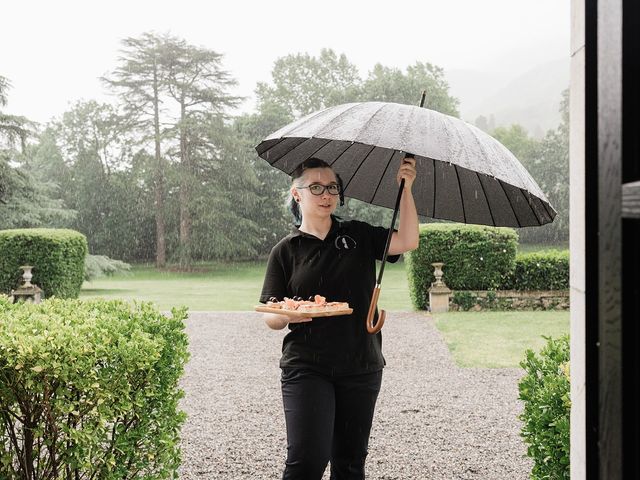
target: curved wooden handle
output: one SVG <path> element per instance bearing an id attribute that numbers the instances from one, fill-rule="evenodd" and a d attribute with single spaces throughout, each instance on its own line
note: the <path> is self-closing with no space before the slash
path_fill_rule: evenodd
<path id="1" fill-rule="evenodd" d="M 380 293 L 380 285 L 376 285 L 373 291 L 370 305 L 366 321 L 366 325 L 367 331 L 371 334 L 377 333 L 382 329 L 384 322 L 386 313 L 383 309 L 379 311 L 378 319 L 374 327 L 373 322 L 377 305 L 377 303 Z"/>

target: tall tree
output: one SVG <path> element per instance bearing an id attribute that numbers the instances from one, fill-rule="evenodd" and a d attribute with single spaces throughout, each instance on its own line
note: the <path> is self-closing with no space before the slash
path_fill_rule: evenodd
<path id="1" fill-rule="evenodd" d="M 7 114 L 0 110 L 0 229 L 13 228 L 52 227 L 73 217 L 74 212 L 66 208 L 60 200 L 56 198 L 57 185 L 33 168 L 31 160 L 32 152 L 26 140 L 36 135 L 36 124 L 21 116 Z M 8 102 L 8 91 L 11 83 L 4 77 L 0 76 L 0 107 L 5 107 Z"/>
<path id="2" fill-rule="evenodd" d="M 197 186 L 199 163 L 215 162 L 216 152 L 215 145 L 216 141 L 215 134 L 221 135 L 225 129 L 215 128 L 223 125 L 222 121 L 225 117 L 225 109 L 236 106 L 240 99 L 229 94 L 228 89 L 237 83 L 222 67 L 222 55 L 212 50 L 189 45 L 183 40 L 171 37 L 164 37 L 163 49 L 165 53 L 164 66 L 167 73 L 167 88 L 169 96 L 177 103 L 178 117 L 174 130 L 178 138 L 179 176 L 180 188 L 179 193 L 180 215 L 179 238 L 179 250 L 180 266 L 185 269 L 190 268 L 193 254 L 191 232 L 193 220 L 193 194 Z M 203 148 L 206 144 L 215 148 Z M 217 144 L 223 143 L 218 137 Z"/>
<path id="3" fill-rule="evenodd" d="M 29 121 L 26 117 L 8 114 L 0 110 L 0 142 L 0 146 L 6 147 L 13 147 L 18 141 L 22 154 L 26 149 L 26 145 L 27 137 L 34 131 L 36 126 L 34 122 Z M 0 108 L 6 107 L 8 103 L 8 92 L 11 87 L 11 83 L 6 77 L 0 76 Z"/>
<path id="4" fill-rule="evenodd" d="M 133 135 L 126 122 L 114 106 L 90 101 L 77 103 L 57 121 L 53 122 L 41 135 L 34 156 L 34 166 L 61 186 L 60 198 L 77 211 L 77 216 L 69 226 L 86 234 L 91 253 L 124 259 L 149 259 L 146 238 L 154 239 L 153 234 L 149 235 L 149 227 L 153 220 L 148 212 L 153 212 L 149 191 L 153 189 L 153 181 L 138 169 L 140 158 L 145 158 L 145 168 L 153 165 L 146 154 L 135 155 L 132 149 Z"/>
<path id="5" fill-rule="evenodd" d="M 426 89 L 426 100 L 425 107 L 443 113 L 454 116 L 459 116 L 458 108 L 459 100 L 449 94 L 449 87 L 443 69 L 430 63 L 417 62 L 413 65 L 408 67 L 405 74 L 400 69 L 387 67 L 377 63 L 364 83 L 362 90 L 362 99 L 366 101 L 380 101 L 400 103 L 410 105 L 417 105 L 422 91 Z"/>
<path id="6" fill-rule="evenodd" d="M 306 53 L 289 55 L 276 60 L 272 73 L 272 85 L 264 83 L 258 83 L 256 91 L 260 111 L 271 102 L 283 107 L 293 119 L 320 109 L 351 101 L 355 101 L 359 98 L 361 81 L 358 71 L 354 64 L 350 63 L 344 54 L 338 55 L 331 49 L 322 49 L 318 57 L 312 56 Z"/>
<path id="7" fill-rule="evenodd" d="M 123 46 L 119 60 L 119 64 L 109 77 L 103 79 L 109 87 L 119 94 L 130 120 L 135 123 L 141 137 L 141 142 L 152 141 L 154 154 L 154 187 L 156 234 L 156 266 L 160 268 L 166 265 L 166 232 L 164 207 L 166 164 L 162 151 L 163 130 L 160 118 L 163 105 L 163 90 L 166 84 L 166 70 L 164 66 L 167 54 L 164 45 L 168 35 L 160 36 L 153 33 L 145 33 L 139 38 L 127 38 L 122 41 Z"/>

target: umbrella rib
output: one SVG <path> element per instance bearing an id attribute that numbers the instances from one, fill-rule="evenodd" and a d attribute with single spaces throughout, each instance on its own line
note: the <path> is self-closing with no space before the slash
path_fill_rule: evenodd
<path id="1" fill-rule="evenodd" d="M 541 203 L 547 212 L 547 213 L 552 220 L 552 222 L 556 215 L 556 213 L 555 211 L 553 215 L 548 209 L 552 206 L 548 205 L 547 207 L 547 203 L 541 199 L 540 198 Z"/>
<path id="2" fill-rule="evenodd" d="M 358 166 L 351 176 L 347 183 L 344 187 L 345 192 L 353 179 L 356 175 L 359 169 L 364 163 L 368 157 L 373 151 L 375 148 L 375 146 L 369 146 L 371 147 Z"/>
<path id="3" fill-rule="evenodd" d="M 494 177 L 500 186 L 503 191 L 504 194 L 508 201 L 513 213 L 516 220 L 518 224 L 518 228 L 522 227 L 522 225 L 516 211 L 513 206 L 513 204 L 509 196 L 504 188 L 503 183 L 502 181 Z"/>
<path id="4" fill-rule="evenodd" d="M 307 158 L 304 158 L 303 162 L 311 158 L 319 151 L 323 148 L 329 143 L 331 142 L 331 140 L 322 138 L 318 138 L 317 140 L 320 140 L 325 142 L 310 154 L 305 157 Z M 304 144 L 307 141 L 314 139 L 316 137 L 311 137 L 296 147 L 294 148 L 297 148 Z M 294 172 L 292 171 L 290 172 L 284 172 L 290 175 Z M 274 162 L 275 163 L 283 158 L 284 156 Z M 300 164 L 299 164 L 295 167 L 297 168 Z M 291 151 L 295 151 L 295 149 L 294 150 Z"/>
<path id="5" fill-rule="evenodd" d="M 435 159 L 431 159 L 433 163 L 434 180 L 433 183 L 433 204 L 432 218 L 436 219 L 436 192 L 438 181 L 438 176 L 436 170 L 436 163 L 435 165 L 436 160 Z"/>
<path id="6" fill-rule="evenodd" d="M 486 191 L 482 182 L 479 176 L 479 172 L 473 171 L 477 178 L 481 188 L 484 196 L 487 203 L 488 210 L 494 227 L 496 224 L 491 207 L 490 203 L 489 202 L 489 198 L 487 195 Z"/>
<path id="7" fill-rule="evenodd" d="M 456 179 L 458 184 L 462 209 L 463 219 L 463 223 L 467 223 L 466 220 L 466 215 L 464 201 L 464 197 L 462 193 L 462 186 L 460 180 L 460 178 L 458 172 L 458 166 L 454 164 L 452 164 L 454 167 L 454 171 L 456 175 Z"/>
<path id="8" fill-rule="evenodd" d="M 335 158 L 329 163 L 329 161 L 326 162 L 332 167 L 350 148 L 356 143 L 352 141 L 351 140 L 351 145 L 350 145 L 346 148 L 340 153 L 339 153 L 337 157 Z M 336 140 L 330 140 L 330 142 L 334 141 Z"/>
<path id="9" fill-rule="evenodd" d="M 377 185 L 373 192 L 372 196 L 370 198 L 370 202 L 372 202 L 376 195 L 384 177 L 385 176 L 387 171 L 396 152 L 396 150 L 389 150 L 391 153 L 388 160 L 384 170 L 380 176 L 380 178 Z"/>
<path id="10" fill-rule="evenodd" d="M 278 145 L 288 137 L 281 137 L 276 143 L 263 152 L 259 156 L 263 158 L 262 156 Z M 274 163 L 279 159 L 277 159 L 272 163 Z M 270 161 L 269 163 L 272 165 L 273 165 Z"/>
<path id="11" fill-rule="evenodd" d="M 520 192 L 525 199 L 527 199 L 527 204 L 533 214 L 533 217 L 537 220 L 540 225 L 543 225 L 542 220 L 542 218 L 538 215 L 536 211 L 531 205 L 531 203 L 527 197 L 527 194 L 531 196 L 533 196 L 533 194 L 522 188 L 518 187 L 520 191 Z"/>

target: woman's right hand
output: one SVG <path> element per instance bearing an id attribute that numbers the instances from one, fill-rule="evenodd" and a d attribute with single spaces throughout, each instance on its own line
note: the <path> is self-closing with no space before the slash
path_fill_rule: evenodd
<path id="1" fill-rule="evenodd" d="M 278 330 L 282 329 L 290 323 L 301 323 L 310 322 L 314 319 L 310 318 L 305 318 L 293 317 L 285 315 L 270 313 L 263 313 L 265 322 L 271 329 Z"/>

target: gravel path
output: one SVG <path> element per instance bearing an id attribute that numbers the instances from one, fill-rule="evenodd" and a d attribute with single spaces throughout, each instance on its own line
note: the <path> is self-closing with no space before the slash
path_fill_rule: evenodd
<path id="1" fill-rule="evenodd" d="M 389 312 L 383 331 L 386 366 L 374 421 L 367 463 L 367 477 L 371 479 L 398 480 L 442 479 L 523 480 L 529 478 L 531 463 L 525 456 L 525 447 L 519 436 L 520 423 L 517 417 L 523 407 L 517 398 L 517 382 L 522 372 L 518 369 L 461 369 L 455 366 L 443 340 L 429 316 L 417 313 Z M 187 323 L 191 356 L 181 383 L 187 394 L 180 404 L 189 416 L 182 430 L 183 461 L 180 479 L 277 479 L 281 477 L 286 450 L 285 428 L 281 400 L 278 361 L 284 331 L 273 331 L 267 328 L 257 313 L 192 312 Z"/>

